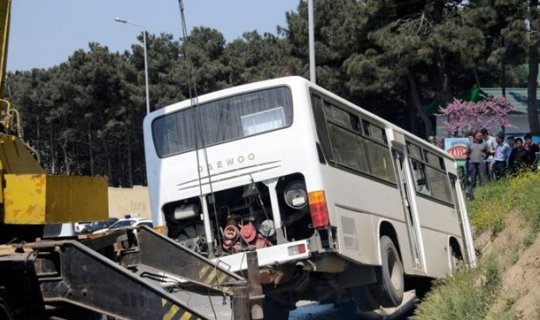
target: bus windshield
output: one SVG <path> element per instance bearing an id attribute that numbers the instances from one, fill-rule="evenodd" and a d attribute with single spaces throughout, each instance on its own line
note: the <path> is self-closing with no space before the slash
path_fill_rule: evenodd
<path id="1" fill-rule="evenodd" d="M 286 127 L 292 123 L 292 99 L 290 89 L 286 87 L 277 87 L 234 96 L 199 105 L 194 108 L 185 109 L 160 117 L 153 121 L 152 126 L 153 137 L 156 150 L 159 157 L 165 157 L 193 150 L 198 146 L 208 146 Z M 196 129 L 198 121 L 201 129 Z"/>

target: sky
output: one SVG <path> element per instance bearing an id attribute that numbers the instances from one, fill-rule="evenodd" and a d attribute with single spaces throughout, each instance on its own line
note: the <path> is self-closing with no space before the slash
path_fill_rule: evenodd
<path id="1" fill-rule="evenodd" d="M 132 25 L 123 24 L 113 21 L 118 17 L 143 26 L 150 34 L 170 33 L 179 39 L 181 32 L 181 24 L 178 0 L 12 0 L 12 15 L 7 66 L 8 71 L 29 70 L 33 68 L 48 68 L 66 61 L 71 54 L 78 49 L 88 50 L 88 43 L 97 42 L 108 47 L 111 52 L 129 50 L 135 42 L 142 29 Z M 240 38 L 244 32 L 256 30 L 261 33 L 268 32 L 277 34 L 277 26 L 286 26 L 286 12 L 295 11 L 300 0 L 183 0 L 188 31 L 197 26 L 213 27 L 223 34 L 227 42 Z"/>

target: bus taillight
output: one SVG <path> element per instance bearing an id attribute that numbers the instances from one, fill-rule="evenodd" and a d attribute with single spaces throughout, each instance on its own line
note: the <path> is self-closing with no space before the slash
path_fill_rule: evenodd
<path id="1" fill-rule="evenodd" d="M 326 227 L 330 225 L 328 212 L 325 195 L 325 191 L 315 191 L 309 193 L 308 196 L 310 208 L 312 223 L 313 227 L 317 229 L 318 228 L 322 228 Z"/>

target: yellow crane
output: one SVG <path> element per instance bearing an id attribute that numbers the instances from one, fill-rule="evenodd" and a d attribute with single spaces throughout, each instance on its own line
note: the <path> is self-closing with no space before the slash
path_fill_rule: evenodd
<path id="1" fill-rule="evenodd" d="M 27 147 L 22 139 L 22 130 L 19 113 L 2 94 L 0 113 L 0 167 L 2 191 L 0 198 L 3 208 L 0 221 L 0 231 L 5 225 L 10 225 L 9 230 L 20 232 L 12 225 L 40 225 L 81 221 L 105 220 L 108 216 L 107 180 L 103 177 L 90 177 L 56 176 L 46 174 Z M 8 45 L 11 14 L 11 0 L 0 0 L 0 92 L 4 92 L 6 72 Z M 1 230 L 3 238 L 20 237 L 20 234 L 12 234 Z"/>
<path id="2" fill-rule="evenodd" d="M 5 0 L 0 3 L 0 18 L 2 23 L 0 26 L 0 43 L 1 47 L 0 62 L 0 92 L 3 92 L 4 87 L 4 83 L 6 68 L 7 53 L 9 33 L 10 21 L 11 4 L 11 0 Z"/>

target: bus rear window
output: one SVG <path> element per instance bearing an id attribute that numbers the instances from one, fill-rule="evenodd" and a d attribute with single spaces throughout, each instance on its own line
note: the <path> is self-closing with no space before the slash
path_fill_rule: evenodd
<path id="1" fill-rule="evenodd" d="M 234 96 L 199 105 L 194 108 L 185 109 L 160 117 L 153 121 L 152 126 L 153 137 L 156 151 L 159 157 L 165 157 L 193 150 L 204 141 L 204 145 L 208 146 L 286 127 L 292 124 L 292 99 L 290 89 L 286 87 L 278 87 Z"/>

